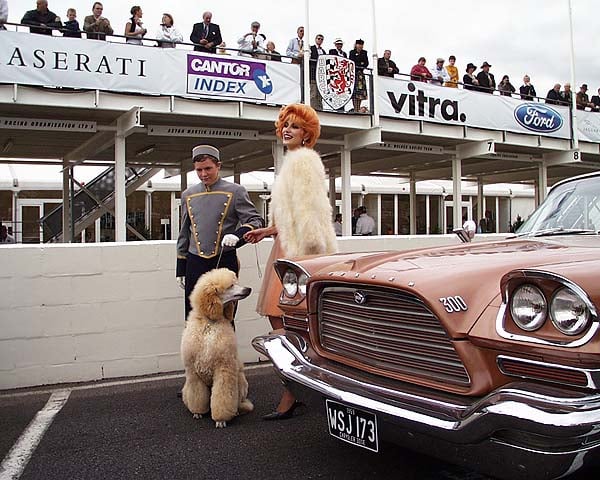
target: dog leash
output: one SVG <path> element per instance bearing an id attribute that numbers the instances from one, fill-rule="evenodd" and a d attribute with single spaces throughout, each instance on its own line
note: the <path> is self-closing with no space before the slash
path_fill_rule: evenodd
<path id="1" fill-rule="evenodd" d="M 223 252 L 225 247 L 223 246 L 221 246 L 220 251 L 215 269 L 218 268 L 222 257 Z"/>
<path id="2" fill-rule="evenodd" d="M 257 244 L 254 244 L 255 252 L 256 263 L 258 276 L 259 279 L 262 279 L 262 273 L 260 265 L 260 261 L 259 257 L 258 246 Z"/>

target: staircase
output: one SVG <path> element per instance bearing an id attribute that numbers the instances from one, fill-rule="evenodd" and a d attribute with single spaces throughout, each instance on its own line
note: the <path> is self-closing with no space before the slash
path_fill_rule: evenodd
<path id="1" fill-rule="evenodd" d="M 114 210 L 115 169 L 113 165 L 77 191 L 73 199 L 74 235 L 79 235 L 86 228 L 91 225 L 104 214 Z M 60 205 L 40 220 L 45 229 L 49 233 L 47 242 L 63 242 L 63 205 Z M 129 195 L 161 170 L 157 168 L 142 167 L 140 168 L 126 168 L 125 176 L 126 196 Z"/>

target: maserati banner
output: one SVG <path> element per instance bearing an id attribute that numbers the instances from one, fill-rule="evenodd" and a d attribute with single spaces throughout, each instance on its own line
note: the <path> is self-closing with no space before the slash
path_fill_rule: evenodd
<path id="1" fill-rule="evenodd" d="M 521 101 L 520 99 L 459 89 L 447 88 L 422 82 L 410 81 L 379 77 L 379 106 L 381 115 L 396 118 L 422 120 L 438 123 L 503 130 L 521 133 L 532 133 L 562 138 L 570 138 L 570 123 L 568 107 L 549 105 L 542 103 Z"/>
<path id="2" fill-rule="evenodd" d="M 263 61 L 246 57 L 209 55 L 182 49 L 156 48 L 83 39 L 44 36 L 20 32 L 3 31 L 0 46 L 0 82 L 30 85 L 106 90 L 113 91 L 209 98 L 225 98 L 231 100 L 286 104 L 300 102 L 300 71 L 297 66 L 280 62 Z"/>

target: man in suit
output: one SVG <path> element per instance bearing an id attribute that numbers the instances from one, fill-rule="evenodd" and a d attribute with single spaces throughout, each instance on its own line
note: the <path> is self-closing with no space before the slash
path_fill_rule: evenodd
<path id="1" fill-rule="evenodd" d="M 316 110 L 322 110 L 322 99 L 317 87 L 316 76 L 317 62 L 319 55 L 325 55 L 326 53 L 322 46 L 325 37 L 321 34 L 317 34 L 315 38 L 315 45 L 310 45 L 310 96 L 311 106 Z"/>
<path id="2" fill-rule="evenodd" d="M 394 74 L 398 74 L 399 70 L 394 61 L 390 60 L 391 54 L 391 50 L 385 50 L 382 58 L 378 58 L 378 75 L 383 76 L 390 77 L 394 77 Z"/>
<path id="3" fill-rule="evenodd" d="M 195 44 L 194 50 L 206 53 L 216 53 L 216 48 L 222 41 L 219 25 L 211 23 L 212 17 L 212 13 L 207 11 L 203 13 L 203 22 L 194 24 L 192 33 L 190 37 L 191 42 Z"/>
<path id="4" fill-rule="evenodd" d="M 341 38 L 336 38 L 334 42 L 334 44 L 335 48 L 329 50 L 329 54 L 347 58 L 347 53 L 342 50 L 343 44 L 343 42 Z"/>
<path id="5" fill-rule="evenodd" d="M 496 88 L 496 83 L 494 77 L 494 75 L 489 72 L 491 65 L 486 61 L 484 61 L 481 67 L 481 71 L 477 75 L 477 79 L 479 83 L 479 87 L 478 90 L 482 92 L 492 94 Z"/>

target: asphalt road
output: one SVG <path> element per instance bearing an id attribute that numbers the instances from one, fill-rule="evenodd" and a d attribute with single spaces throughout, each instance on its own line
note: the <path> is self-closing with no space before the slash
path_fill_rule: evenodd
<path id="1" fill-rule="evenodd" d="M 290 420 L 266 423 L 260 417 L 270 411 L 280 396 L 281 386 L 270 366 L 249 369 L 250 396 L 255 404 L 255 412 L 237 418 L 224 429 L 217 429 L 209 418 L 193 419 L 177 395 L 183 381 L 181 377 L 148 379 L 141 382 L 88 388 L 74 388 L 33 452 L 20 478 L 37 480 L 94 479 L 280 479 L 436 479 L 486 480 L 483 475 L 384 443 L 379 454 L 346 444 L 329 436 L 324 412 L 303 408 Z M 50 394 L 44 390 L 0 395 L 0 457 L 5 459 L 34 416 L 48 401 Z M 10 477 L 0 471 L 0 480 Z"/>

